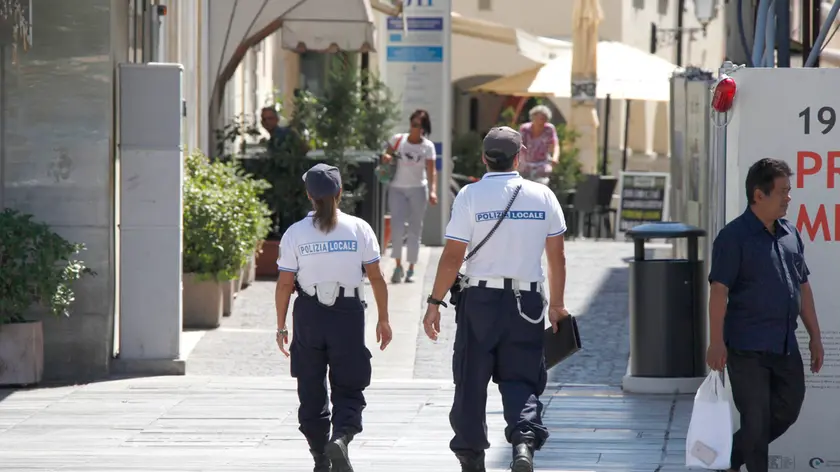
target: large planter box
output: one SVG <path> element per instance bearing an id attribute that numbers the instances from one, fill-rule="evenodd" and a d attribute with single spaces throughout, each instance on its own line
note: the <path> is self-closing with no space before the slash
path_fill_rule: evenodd
<path id="1" fill-rule="evenodd" d="M 239 277 L 233 281 L 234 285 L 234 292 L 237 293 L 241 291 L 243 287 L 244 270 L 244 266 L 240 271 Z"/>
<path id="2" fill-rule="evenodd" d="M 39 383 L 43 375 L 43 359 L 44 347 L 42 323 L 40 321 L 0 325 L 0 386 L 25 386 Z"/>
<path id="3" fill-rule="evenodd" d="M 220 282 L 221 289 L 223 294 L 223 316 L 230 316 L 232 313 L 233 301 L 235 297 L 237 281 L 235 279 L 230 281 Z"/>
<path id="4" fill-rule="evenodd" d="M 251 285 L 254 281 L 256 277 L 256 257 L 254 254 L 248 261 L 243 269 L 241 278 L 242 282 L 242 288 L 245 288 Z"/>
<path id="5" fill-rule="evenodd" d="M 279 241 L 267 240 L 262 243 L 262 250 L 257 254 L 256 265 L 256 276 L 263 277 L 272 277 L 276 278 L 279 274 L 279 270 L 277 266 L 277 260 L 279 257 Z"/>
<path id="6" fill-rule="evenodd" d="M 195 274 L 183 274 L 183 327 L 193 329 L 215 329 L 220 325 L 223 314 L 223 296 L 222 285 L 213 279 L 197 281 Z"/>

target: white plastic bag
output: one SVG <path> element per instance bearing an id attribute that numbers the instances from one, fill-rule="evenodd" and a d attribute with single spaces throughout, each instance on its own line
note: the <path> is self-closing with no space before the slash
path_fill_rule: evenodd
<path id="1" fill-rule="evenodd" d="M 732 436 L 737 429 L 738 414 L 732 402 L 731 391 L 727 391 L 724 385 L 724 378 L 728 387 L 728 374 L 712 371 L 700 386 L 695 396 L 694 404 L 686 441 L 686 467 L 691 467 L 716 470 L 724 470 L 729 469 L 732 449 Z"/>

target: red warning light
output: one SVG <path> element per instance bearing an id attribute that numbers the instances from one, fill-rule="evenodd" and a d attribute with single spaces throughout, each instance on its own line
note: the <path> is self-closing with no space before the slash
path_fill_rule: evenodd
<path id="1" fill-rule="evenodd" d="M 736 92 L 736 83 L 731 77 L 723 75 L 715 86 L 711 105 L 714 110 L 720 113 L 726 113 L 731 109 Z"/>

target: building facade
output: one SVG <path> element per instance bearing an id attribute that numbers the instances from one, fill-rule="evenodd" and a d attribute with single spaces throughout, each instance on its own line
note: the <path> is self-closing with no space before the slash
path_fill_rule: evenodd
<path id="1" fill-rule="evenodd" d="M 521 56 L 514 45 L 503 45 L 476 38 L 461 36 L 453 36 L 453 65 L 455 132 L 460 133 L 472 130 L 483 131 L 496 123 L 498 111 L 505 98 L 484 94 L 470 94 L 467 90 L 488 81 L 533 67 L 535 63 Z M 500 0 L 453 0 L 453 10 L 462 15 L 492 22 L 523 30 L 533 35 L 570 41 L 572 36 L 572 17 L 573 1 L 536 0 L 525 4 Z M 605 16 L 599 27 L 600 40 L 621 42 L 646 52 L 651 50 L 651 24 L 661 29 L 676 29 L 678 0 L 599 0 Z M 685 2 L 682 65 L 692 65 L 716 70 L 724 58 L 724 28 L 722 5 L 716 19 L 709 24 L 705 33 L 689 30 L 699 28 L 693 9 L 693 2 Z M 664 103 L 639 103 L 632 103 L 628 147 L 646 153 L 668 154 L 668 106 Z M 624 102 L 616 102 L 611 105 L 609 147 L 618 147 L 623 141 Z M 660 33 L 660 41 L 655 54 L 672 62 L 677 63 L 676 44 L 674 33 Z M 551 99 L 565 116 L 570 110 L 569 99 Z M 605 124 L 603 115 L 604 103 L 600 99 L 598 107 L 603 130 Z"/>

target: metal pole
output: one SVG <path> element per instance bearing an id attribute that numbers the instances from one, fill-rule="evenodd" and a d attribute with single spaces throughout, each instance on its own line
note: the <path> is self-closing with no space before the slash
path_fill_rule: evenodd
<path id="1" fill-rule="evenodd" d="M 676 30 L 676 66 L 683 66 L 683 32 L 684 20 L 685 0 L 678 0 L 677 5 L 677 25 Z"/>
<path id="2" fill-rule="evenodd" d="M 625 109 L 624 132 L 623 144 L 622 159 L 622 165 L 621 170 L 625 172 L 627 167 L 628 153 L 629 127 L 630 117 L 630 109 L 632 102 L 631 100 L 625 100 Z"/>
<path id="3" fill-rule="evenodd" d="M 0 45 L 0 210 L 5 209 L 5 180 L 6 174 L 5 170 L 7 141 L 6 136 L 6 110 L 7 112 L 6 93 L 7 84 L 6 75 L 6 45 Z"/>
<path id="4" fill-rule="evenodd" d="M 611 96 L 607 93 L 605 100 L 605 105 L 604 134 L 602 152 L 601 175 L 608 175 L 608 157 L 609 135 L 609 126 L 611 111 Z"/>
<path id="5" fill-rule="evenodd" d="M 812 24 L 810 11 L 812 0 L 800 0 L 801 15 L 800 22 L 800 32 L 802 49 L 801 64 L 803 65 L 810 54 L 812 47 L 812 35 L 811 28 Z"/>
<path id="6" fill-rule="evenodd" d="M 821 25 L 821 6 L 822 0 L 811 0 L 810 10 L 811 28 L 810 26 L 811 36 L 811 53 L 815 48 L 817 35 Z M 818 53 L 812 66 L 816 68 L 820 67 L 820 60 Z M 816 50 L 820 50 L 818 46 Z"/>
<path id="7" fill-rule="evenodd" d="M 819 34 L 814 42 L 813 47 L 804 66 L 805 67 L 814 67 L 814 64 L 817 60 L 823 44 L 828 33 L 835 20 L 840 9 L 840 0 L 835 0 L 824 23 L 820 29 Z M 820 6 L 818 3 L 812 13 L 817 19 L 819 22 L 820 12 Z"/>
<path id="8" fill-rule="evenodd" d="M 777 55 L 777 67 L 784 68 L 790 68 L 791 47 L 790 36 L 791 23 L 790 14 L 790 0 L 775 0 L 776 26 L 776 40 L 778 54 Z"/>

